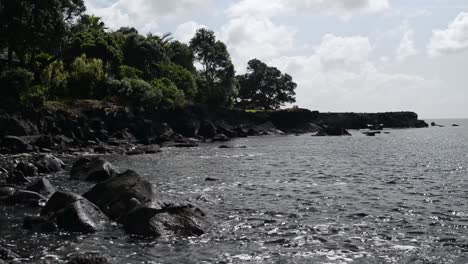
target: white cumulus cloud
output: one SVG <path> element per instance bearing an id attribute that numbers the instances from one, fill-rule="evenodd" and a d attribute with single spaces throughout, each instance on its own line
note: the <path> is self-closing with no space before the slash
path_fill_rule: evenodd
<path id="1" fill-rule="evenodd" d="M 450 23 L 447 29 L 441 30 L 434 30 L 428 47 L 428 52 L 430 56 L 436 56 L 446 54 L 456 53 L 466 51 L 468 50 L 468 12 L 461 12 L 455 19 L 454 21 Z"/>
<path id="2" fill-rule="evenodd" d="M 300 14 L 305 15 L 322 15 L 337 16 L 343 18 L 348 18 L 360 14 L 365 14 L 379 12 L 388 9 L 390 6 L 389 0 L 306 0 L 242 0 L 231 5 L 228 10 L 228 14 L 232 16 L 241 16 L 245 14 L 261 14 L 269 16 L 284 15 L 296 15 Z"/>

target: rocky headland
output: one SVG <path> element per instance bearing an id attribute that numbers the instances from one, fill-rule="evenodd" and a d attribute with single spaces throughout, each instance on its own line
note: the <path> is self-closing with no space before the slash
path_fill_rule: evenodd
<path id="1" fill-rule="evenodd" d="M 211 222 L 203 210 L 191 203 L 162 195 L 160 191 L 130 168 L 121 171 L 100 156 L 108 153 L 127 155 L 156 154 L 164 147 L 196 147 L 200 142 L 213 141 L 223 142 L 238 137 L 309 133 L 321 136 L 332 136 L 349 135 L 347 129 L 364 129 L 369 127 L 402 128 L 428 127 L 424 121 L 420 121 L 415 113 L 405 112 L 370 114 L 340 113 L 321 113 L 304 109 L 252 112 L 237 110 L 218 109 L 214 110 L 203 107 L 190 107 L 186 109 L 150 111 L 107 104 L 83 104 L 69 109 L 52 108 L 26 109 L 16 112 L 0 112 L 0 206 L 27 206 L 30 214 L 23 218 L 23 228 L 32 232 L 47 232 L 93 233 L 108 229 L 115 224 L 129 234 L 143 237 L 180 236 L 195 236 L 203 234 L 210 228 Z M 57 174 L 70 176 L 63 180 L 87 183 L 87 192 L 75 193 L 50 183 L 48 176 Z M 84 253 L 69 258 L 69 263 L 110 263 L 110 258 L 97 254 Z M 18 263 L 21 259 L 13 249 L 0 245 L 0 263 Z"/>

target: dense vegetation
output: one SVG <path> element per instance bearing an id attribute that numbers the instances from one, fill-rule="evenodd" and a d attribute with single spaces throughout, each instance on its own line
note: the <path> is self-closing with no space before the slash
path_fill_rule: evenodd
<path id="1" fill-rule="evenodd" d="M 42 105 L 47 101 L 64 101 L 82 99 L 104 100 L 156 109 L 180 107 L 189 104 L 201 104 L 218 107 L 238 107 L 254 109 L 276 109 L 287 103 L 295 103 L 294 92 L 296 85 L 290 76 L 255 59 L 249 62 L 247 75 L 236 76 L 235 69 L 225 44 L 216 39 L 214 32 L 206 29 L 199 29 L 188 45 L 174 40 L 168 34 L 161 36 L 149 34 L 145 36 L 140 34 L 133 28 L 121 28 L 115 31 L 108 30 L 101 18 L 83 13 L 86 9 L 82 0 L 0 0 L 0 49 L 5 55 L 0 65 L 0 103 L 4 106 L 16 106 L 24 104 Z"/>

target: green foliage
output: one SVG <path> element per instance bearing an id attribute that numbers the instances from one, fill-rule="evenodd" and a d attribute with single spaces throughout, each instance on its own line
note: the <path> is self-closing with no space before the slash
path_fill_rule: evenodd
<path id="1" fill-rule="evenodd" d="M 83 54 L 90 58 L 94 58 L 101 59 L 104 63 L 105 66 L 114 66 L 114 68 L 121 64 L 123 57 L 122 51 L 121 50 L 113 35 L 98 29 L 85 27 L 84 30 L 78 32 L 73 35 L 69 46 L 66 52 L 66 57 L 72 59 Z"/>
<path id="2" fill-rule="evenodd" d="M 1 2 L 0 15 L 0 42 L 7 46 L 11 52 L 15 52 L 24 66 L 27 58 L 33 58 L 35 53 L 40 50 L 53 54 L 57 54 L 63 47 L 66 42 L 66 36 L 71 24 L 79 15 L 85 11 L 85 7 L 82 0 L 9 0 Z"/>
<path id="3" fill-rule="evenodd" d="M 84 54 L 80 57 L 76 58 L 70 66 L 68 85 L 69 92 L 69 96 L 73 98 L 84 99 L 99 98 L 103 98 L 105 95 L 101 88 L 103 83 L 104 77 L 103 64 L 100 59 L 88 59 Z"/>
<path id="4" fill-rule="evenodd" d="M 161 108 L 171 109 L 183 106 L 185 103 L 185 99 L 184 92 L 178 89 L 176 85 L 173 82 L 166 78 L 157 79 L 152 82 L 153 89 L 160 91 L 162 96 L 160 104 Z"/>
<path id="5" fill-rule="evenodd" d="M 21 97 L 22 97 L 30 92 L 31 85 L 33 81 L 34 77 L 33 73 L 23 68 L 17 68 L 13 69 L 4 71 L 0 74 L 0 98 L 4 101 L 15 103 L 20 102 Z"/>
<path id="6" fill-rule="evenodd" d="M 65 70 L 64 63 L 61 61 L 55 61 L 47 66 L 44 70 L 41 75 L 41 80 L 44 86 L 48 87 L 49 93 L 50 98 L 62 98 L 68 96 L 68 74 Z"/>
<path id="7" fill-rule="evenodd" d="M 174 41 L 169 43 L 168 48 L 168 55 L 172 63 L 179 65 L 183 67 L 189 71 L 194 73 L 196 70 L 193 64 L 194 60 L 194 56 L 192 51 L 190 47 L 186 44 L 178 41 Z"/>
<path id="8" fill-rule="evenodd" d="M 203 66 L 199 73 L 199 78 L 197 82 L 200 94 L 199 98 L 208 104 L 218 106 L 230 106 L 236 93 L 236 84 L 234 67 L 231 61 L 230 56 L 224 43 L 217 41 L 213 31 L 203 29 L 199 29 L 196 33 L 195 37 L 191 40 L 190 45 L 196 60 Z"/>
<path id="9" fill-rule="evenodd" d="M 269 66 L 257 59 L 254 59 L 248 62 L 247 74 L 237 76 L 240 87 L 238 101 L 238 106 L 246 108 L 261 108 L 266 110 L 277 109 L 286 103 L 295 103 L 295 93 L 294 91 L 297 86 L 297 84 L 293 82 L 292 77 L 287 74 L 283 74 L 276 68 Z"/>
<path id="10" fill-rule="evenodd" d="M 167 55 L 164 48 L 160 46 L 157 42 L 139 35 L 133 34 L 127 36 L 123 45 L 122 48 L 124 56 L 124 64 L 138 69 L 142 71 L 146 80 L 152 80 L 158 76 L 158 64 L 164 64 L 169 62 Z"/>
<path id="11" fill-rule="evenodd" d="M 119 78 L 122 79 L 128 78 L 133 79 L 139 79 L 143 77 L 143 72 L 140 70 L 136 68 L 125 65 L 121 65 L 119 68 Z"/>
<path id="12" fill-rule="evenodd" d="M 160 66 L 161 76 L 165 77 L 174 83 L 178 89 L 183 91 L 188 100 L 193 100 L 197 93 L 197 88 L 196 84 L 195 79 L 190 71 L 183 67 L 179 65 L 175 64 L 166 64 Z"/>
<path id="13" fill-rule="evenodd" d="M 20 102 L 24 105 L 32 105 L 37 107 L 42 106 L 44 105 L 47 99 L 48 93 L 48 89 L 46 86 L 40 85 L 35 85 L 31 87 L 30 88 L 27 93 L 25 93 L 21 94 L 20 98 Z"/>

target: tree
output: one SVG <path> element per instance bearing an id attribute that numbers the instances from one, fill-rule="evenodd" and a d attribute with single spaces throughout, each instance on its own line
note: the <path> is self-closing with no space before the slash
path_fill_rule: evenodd
<path id="1" fill-rule="evenodd" d="M 189 71 L 195 73 L 196 71 L 195 67 L 194 66 L 194 55 L 191 49 L 187 44 L 177 41 L 173 41 L 169 43 L 168 48 L 168 55 L 172 63 L 179 65 L 183 67 Z"/>
<path id="2" fill-rule="evenodd" d="M 276 68 L 269 66 L 257 59 L 254 59 L 248 62 L 247 73 L 237 77 L 240 87 L 238 99 L 238 106 L 245 107 L 262 108 L 268 110 L 277 109 L 286 103 L 295 103 L 295 88 L 298 86 L 293 81 L 291 76 L 287 74 L 283 74 Z"/>
<path id="3" fill-rule="evenodd" d="M 135 34 L 131 34 L 126 36 L 122 47 L 124 58 L 124 64 L 141 70 L 144 74 L 145 79 L 150 80 L 156 78 L 158 75 L 158 65 L 161 64 L 168 63 L 169 60 L 165 51 L 156 41 L 152 41 L 148 39 L 143 36 Z"/>
<path id="4" fill-rule="evenodd" d="M 232 104 L 232 100 L 236 92 L 236 84 L 234 67 L 233 65 L 225 44 L 220 41 L 217 41 L 213 31 L 204 29 L 199 29 L 190 43 L 190 47 L 194 54 L 195 60 L 200 63 L 202 68 L 199 72 L 199 77 L 198 84 L 201 100 L 206 103 L 217 106 L 228 106 Z"/>
<path id="5" fill-rule="evenodd" d="M 0 3 L 0 43 L 4 46 L 8 47 L 9 56 L 9 63 L 11 64 L 13 52 L 17 55 L 21 63 L 25 65 L 27 59 L 35 58 L 35 53 L 43 51 L 54 55 L 59 53 L 62 49 L 71 26 L 78 16 L 85 11 L 83 0 L 2 0 Z"/>

